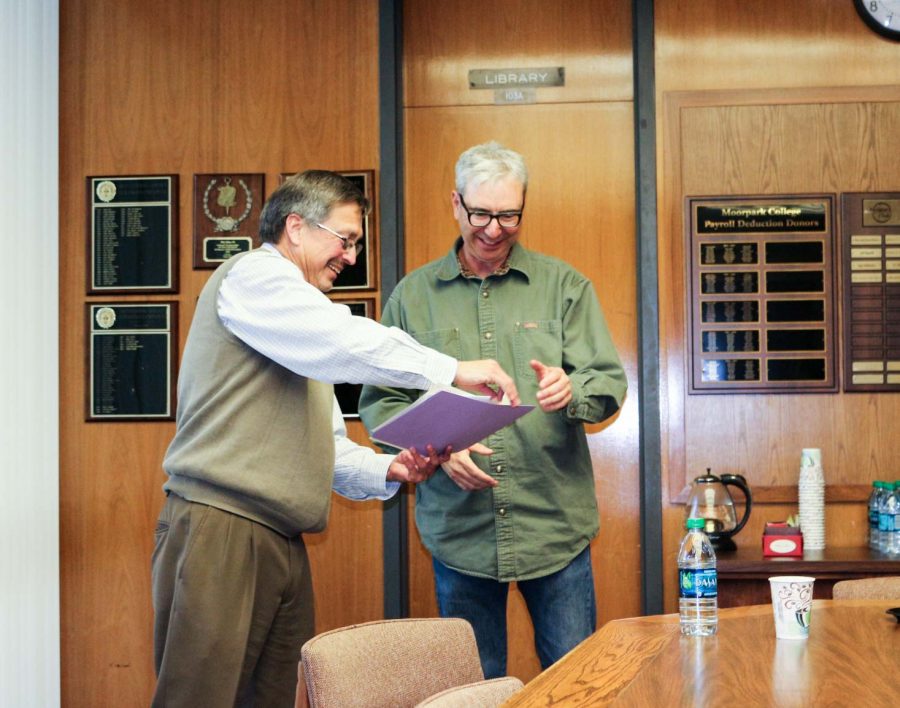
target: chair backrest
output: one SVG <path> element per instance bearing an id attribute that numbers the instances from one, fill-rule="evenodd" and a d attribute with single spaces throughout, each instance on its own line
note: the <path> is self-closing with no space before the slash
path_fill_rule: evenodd
<path id="1" fill-rule="evenodd" d="M 381 705 L 396 708 L 411 707 L 428 697 L 452 687 L 484 680 L 472 626 L 466 620 L 450 618 L 412 618 L 369 622 L 333 630 L 319 635 L 306 642 L 301 650 L 301 660 L 311 708 L 373 708 Z"/>
<path id="2" fill-rule="evenodd" d="M 886 600 L 900 600 L 900 576 L 879 577 L 840 581 L 834 584 L 832 594 L 833 599 L 863 599 Z"/>
<path id="3" fill-rule="evenodd" d="M 494 708 L 525 686 L 517 677 L 508 677 L 485 680 L 445 690 L 422 701 L 416 708 Z"/>

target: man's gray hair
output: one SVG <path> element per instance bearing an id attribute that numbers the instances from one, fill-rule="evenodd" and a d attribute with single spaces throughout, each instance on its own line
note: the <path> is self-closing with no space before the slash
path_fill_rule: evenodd
<path id="1" fill-rule="evenodd" d="M 335 206 L 348 203 L 356 203 L 360 208 L 364 217 L 368 213 L 370 206 L 368 200 L 353 182 L 338 173 L 321 170 L 309 170 L 289 177 L 271 195 L 262 209 L 259 225 L 259 235 L 262 242 L 277 243 L 283 231 L 287 217 L 291 214 L 298 214 L 306 223 L 313 224 L 323 222 Z"/>
<path id="2" fill-rule="evenodd" d="M 527 190 L 528 174 L 524 159 L 520 154 L 494 141 L 470 147 L 460 155 L 455 167 L 455 183 L 457 192 L 463 194 L 467 187 L 476 187 L 487 182 L 494 182 L 507 177 L 512 177 L 523 184 L 523 188 Z"/>

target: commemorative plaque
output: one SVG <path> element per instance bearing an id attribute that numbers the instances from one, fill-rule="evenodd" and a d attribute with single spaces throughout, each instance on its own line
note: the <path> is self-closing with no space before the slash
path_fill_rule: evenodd
<path id="1" fill-rule="evenodd" d="M 833 198 L 832 194 L 735 197 L 689 197 L 686 201 L 686 257 L 690 308 L 690 360 L 689 393 L 766 392 L 818 392 L 838 390 L 834 342 L 836 315 L 833 250 Z"/>
<path id="2" fill-rule="evenodd" d="M 87 303 L 87 309 L 86 421 L 174 420 L 175 364 L 175 349 L 177 341 L 177 302 L 146 303 Z"/>
<path id="3" fill-rule="evenodd" d="M 334 391 L 344 418 L 349 419 L 359 419 L 359 401 L 362 389 L 362 384 L 342 383 L 334 384 Z M 357 300 L 333 300 L 338 304 L 345 305 L 349 307 L 353 315 L 363 317 L 374 318 L 375 302 L 374 298 L 365 298 Z"/>
<path id="4" fill-rule="evenodd" d="M 842 219 L 843 289 L 843 322 L 844 363 L 843 390 L 848 391 L 885 392 L 900 391 L 900 193 L 843 193 L 841 197 Z"/>
<path id="5" fill-rule="evenodd" d="M 195 269 L 214 268 L 234 255 L 250 250 L 259 245 L 258 233 L 260 212 L 264 201 L 264 174 L 196 174 L 194 178 L 193 193 L 194 206 L 193 211 L 193 265 Z"/>
<path id="6" fill-rule="evenodd" d="M 121 293 L 168 293 L 177 291 L 177 217 L 178 175 L 87 177 L 88 228 L 88 294 Z"/>
<path id="7" fill-rule="evenodd" d="M 365 291 L 377 289 L 377 273 L 378 251 L 376 207 L 373 170 L 358 170 L 354 171 L 337 171 L 355 184 L 370 202 L 370 212 L 363 220 L 363 233 L 360 240 L 364 245 L 353 266 L 345 267 L 334 283 L 332 291 Z M 282 173 L 280 177 L 282 182 L 296 173 Z"/>

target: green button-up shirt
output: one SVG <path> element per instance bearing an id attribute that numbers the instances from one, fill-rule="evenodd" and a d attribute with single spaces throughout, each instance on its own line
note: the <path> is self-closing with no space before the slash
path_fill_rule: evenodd
<path id="1" fill-rule="evenodd" d="M 599 523 L 592 466 L 583 423 L 601 421 L 618 411 L 626 391 L 626 379 L 590 281 L 561 260 L 533 252 L 516 243 L 511 251 L 506 272 L 482 279 L 462 276 L 456 254 L 462 242 L 459 238 L 448 255 L 407 275 L 394 290 L 383 313 L 382 324 L 404 328 L 422 343 L 461 360 L 494 359 L 514 378 L 523 403 L 536 403 L 537 379 L 528 362 L 532 359 L 563 368 L 572 382 L 573 398 L 565 409 L 547 414 L 538 408 L 484 441 L 494 455 L 471 455 L 478 466 L 498 481 L 497 487 L 471 492 L 462 490 L 442 471 L 416 487 L 416 523 L 425 546 L 440 562 L 463 573 L 505 581 L 542 577 L 565 567 L 597 534 Z M 421 392 L 365 386 L 360 401 L 360 416 L 370 430 L 415 400 Z"/>

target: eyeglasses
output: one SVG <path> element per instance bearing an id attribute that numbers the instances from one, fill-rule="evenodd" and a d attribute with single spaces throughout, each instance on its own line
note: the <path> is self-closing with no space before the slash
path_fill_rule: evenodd
<path id="1" fill-rule="evenodd" d="M 466 205 L 461 194 L 458 194 L 460 203 L 467 215 L 468 222 L 474 227 L 479 228 L 483 228 L 488 226 L 492 220 L 496 219 L 500 227 L 509 229 L 517 227 L 520 223 L 522 215 L 522 211 L 511 211 L 495 213 L 479 210 L 470 210 Z"/>
<path id="2" fill-rule="evenodd" d="M 364 244 L 362 239 L 353 242 L 347 237 L 320 223 L 316 223 L 316 226 L 336 237 L 342 242 L 343 250 L 346 252 L 355 251 L 356 256 L 360 254 L 364 248 Z"/>

